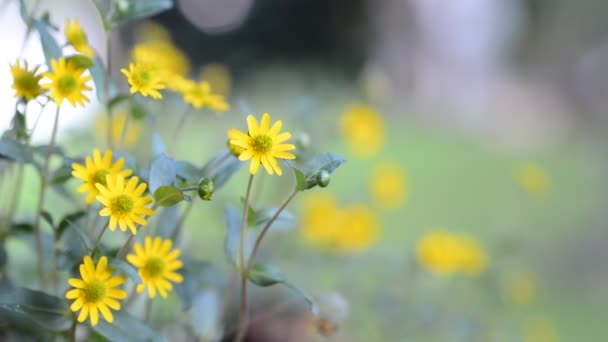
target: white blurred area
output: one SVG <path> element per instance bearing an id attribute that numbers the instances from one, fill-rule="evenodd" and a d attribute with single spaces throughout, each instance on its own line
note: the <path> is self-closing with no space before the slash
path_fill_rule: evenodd
<path id="1" fill-rule="evenodd" d="M 18 1 L 12 0 L 0 4 L 0 40 L 2 44 L 0 51 L 0 103 L 4 104 L 5 112 L 0 115 L 0 133 L 8 128 L 14 112 L 16 100 L 13 96 L 14 92 L 11 87 L 12 81 L 10 66 L 14 64 L 17 58 L 27 61 L 30 66 L 40 64 L 43 71 L 47 70 L 38 34 L 34 30 L 24 45 L 26 26 L 20 18 Z M 79 19 L 88 36 L 90 43 L 100 56 L 105 56 L 105 41 L 101 22 L 91 1 L 47 0 L 26 0 L 26 5 L 29 10 L 37 6 L 35 12 L 37 16 L 47 11 L 51 14 L 51 21 L 59 27 L 60 31 L 53 35 L 61 46 L 66 42 L 63 33 L 64 24 L 67 19 L 75 18 Z M 101 108 L 95 96 L 95 90 L 93 85 L 93 90 L 86 95 L 92 101 L 84 108 L 80 107 L 74 108 L 65 100 L 61 107 L 60 113 L 58 139 L 92 121 Z M 32 139 L 34 143 L 44 143 L 48 141 L 51 133 L 56 108 L 55 104 L 48 104 L 44 110 Z M 42 108 L 37 103 L 32 102 L 27 106 L 28 127 L 32 127 Z M 74 52 L 66 48 L 65 51 Z"/>

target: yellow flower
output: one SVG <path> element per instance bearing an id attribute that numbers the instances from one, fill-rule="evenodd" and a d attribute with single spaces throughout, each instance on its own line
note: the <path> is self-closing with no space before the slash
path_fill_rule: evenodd
<path id="1" fill-rule="evenodd" d="M 211 93 L 211 87 L 209 83 L 203 81 L 199 83 L 192 82 L 189 86 L 185 86 L 182 91 L 184 102 L 192 105 L 193 107 L 198 109 L 203 107 L 207 107 L 211 110 L 219 113 L 223 113 L 229 109 L 229 105 L 225 100 L 223 95 Z"/>
<path id="2" fill-rule="evenodd" d="M 230 70 L 226 65 L 219 63 L 211 63 L 205 65 L 201 73 L 201 79 L 206 80 L 217 93 L 225 95 L 229 94 L 231 87 L 231 74 Z"/>
<path id="3" fill-rule="evenodd" d="M 22 68 L 19 61 L 17 60 L 13 66 L 11 66 L 11 71 L 13 79 L 12 87 L 15 91 L 15 97 L 24 97 L 28 101 L 33 99 L 42 94 L 42 90 L 39 84 L 40 81 L 43 76 L 37 73 L 39 66 L 35 66 L 32 70 L 28 70 L 28 64 L 25 60 Z"/>
<path id="4" fill-rule="evenodd" d="M 62 57 L 57 60 L 51 60 L 52 72 L 48 72 L 44 73 L 44 77 L 50 79 L 52 83 L 43 84 L 42 87 L 51 90 L 50 96 L 56 103 L 59 107 L 65 98 L 75 107 L 77 103 L 82 106 L 90 100 L 82 92 L 92 89 L 85 83 L 91 79 L 91 75 L 81 76 L 87 70 L 83 68 L 77 68 L 73 61 L 67 61 Z"/>
<path id="5" fill-rule="evenodd" d="M 524 323 L 522 331 L 523 342 L 559 342 L 559 335 L 558 331 L 556 327 L 552 321 L 544 317 L 533 317 L 535 318 L 527 319 Z"/>
<path id="6" fill-rule="evenodd" d="M 515 174 L 516 181 L 524 191 L 533 196 L 541 196 L 545 195 L 549 192 L 551 185 L 551 181 L 549 176 L 542 167 L 533 163 L 528 163 L 518 167 Z"/>
<path id="7" fill-rule="evenodd" d="M 353 154 L 362 158 L 367 158 L 377 153 L 384 143 L 384 123 L 380 114 L 376 110 L 369 106 L 362 104 L 353 104 L 342 115 L 340 121 L 340 126 L 342 134 L 345 139 L 347 145 Z"/>
<path id="8" fill-rule="evenodd" d="M 148 236 L 145 239 L 145 247 L 138 243 L 133 244 L 135 253 L 127 255 L 128 262 L 138 268 L 138 272 L 143 282 L 137 285 L 136 289 L 139 294 L 147 288 L 149 297 L 153 299 L 156 295 L 157 290 L 163 298 L 167 298 L 167 293 L 173 289 L 171 282 L 180 283 L 183 281 L 182 275 L 175 272 L 183 266 L 183 262 L 178 259 L 180 255 L 180 249 L 175 249 L 171 250 L 172 244 L 172 240 L 162 240 L 159 236 L 153 239 Z"/>
<path id="9" fill-rule="evenodd" d="M 69 43 L 73 46 L 75 50 L 88 57 L 91 58 L 95 56 L 95 52 L 94 51 L 89 44 L 87 36 L 77 19 L 67 20 L 64 29 L 66 37 Z"/>
<path id="10" fill-rule="evenodd" d="M 335 238 L 343 221 L 342 217 L 342 213 L 338 207 L 333 196 L 326 192 L 315 192 L 306 197 L 303 203 L 302 222 L 302 233 L 305 239 L 313 243 L 326 247 L 332 247 L 335 243 Z"/>
<path id="11" fill-rule="evenodd" d="M 89 316 L 92 326 L 97 326 L 100 312 L 105 320 L 111 324 L 113 321 L 113 315 L 110 309 L 115 310 L 120 310 L 120 304 L 118 300 L 125 299 L 127 295 L 125 291 L 117 288 L 116 287 L 124 283 L 126 279 L 122 276 L 116 276 L 112 277 L 113 270 L 107 266 L 108 261 L 106 256 L 101 257 L 96 267 L 90 256 L 85 256 L 84 261 L 80 266 L 80 273 L 81 279 L 75 278 L 69 278 L 68 283 L 74 288 L 66 292 L 65 297 L 68 299 L 75 299 L 70 308 L 72 312 L 80 311 L 77 318 L 78 322 L 84 322 Z"/>
<path id="12" fill-rule="evenodd" d="M 125 112 L 113 112 L 111 124 L 112 126 L 112 135 L 111 137 L 113 146 L 122 146 L 124 147 L 129 146 L 135 143 L 141 134 L 142 128 L 141 124 L 139 120 L 128 120 L 130 115 Z M 95 123 L 95 132 L 99 132 L 103 135 L 103 139 L 107 139 L 108 123 L 108 115 L 100 115 Z"/>
<path id="13" fill-rule="evenodd" d="M 230 141 L 234 139 L 237 139 L 239 130 L 232 128 L 228 130 L 228 139 L 227 144 L 232 154 L 237 157 L 241 154 L 240 153 L 244 151 L 244 148 L 233 144 Z"/>
<path id="14" fill-rule="evenodd" d="M 304 202 L 302 217 L 302 233 L 305 239 L 319 246 L 338 252 L 361 252 L 368 249 L 377 240 L 380 229 L 377 217 L 367 206 L 359 204 L 344 208 L 338 207 L 333 196 L 326 194 L 309 195 Z"/>
<path id="15" fill-rule="evenodd" d="M 263 113 L 260 126 L 255 118 L 252 114 L 247 117 L 248 129 L 248 134 L 238 130 L 232 133 L 236 136 L 230 140 L 231 144 L 244 148 L 244 150 L 239 156 L 239 160 L 244 161 L 251 159 L 251 162 L 249 170 L 252 175 L 257 173 L 260 165 L 263 165 L 268 174 L 272 175 L 275 171 L 279 177 L 283 173 L 276 159 L 295 159 L 294 155 L 288 152 L 295 149 L 294 144 L 284 144 L 292 135 L 288 132 L 279 133 L 282 126 L 282 121 L 278 120 L 270 128 L 270 123 L 271 119 L 268 113 Z"/>
<path id="16" fill-rule="evenodd" d="M 123 68 L 121 71 L 127 78 L 128 82 L 131 87 L 130 90 L 131 94 L 138 92 L 144 96 L 149 96 L 155 99 L 162 99 L 162 94 L 158 91 L 165 88 L 164 80 L 158 70 L 146 64 L 141 64 L 139 63 L 135 64 L 131 63 L 129 66 L 129 70 Z"/>
<path id="17" fill-rule="evenodd" d="M 106 176 L 109 175 L 114 176 L 119 175 L 123 177 L 128 177 L 133 171 L 129 169 L 122 169 L 124 164 L 124 158 L 119 159 L 112 165 L 112 150 L 106 150 L 103 156 L 98 149 L 94 149 L 93 156 L 87 156 L 85 159 L 85 165 L 74 163 L 72 165 L 72 175 L 76 178 L 83 180 L 84 183 L 77 188 L 77 192 L 88 192 L 86 199 L 86 203 L 90 205 L 99 193 L 96 187 L 96 184 L 106 185 Z"/>
<path id="18" fill-rule="evenodd" d="M 345 252 L 360 252 L 366 250 L 377 240 L 379 232 L 379 224 L 375 215 L 367 206 L 359 204 L 346 208 L 340 216 L 343 220 L 342 224 L 337 232 L 335 237 L 336 241 L 335 244 L 338 249 Z"/>
<path id="19" fill-rule="evenodd" d="M 470 275 L 477 275 L 485 270 L 487 266 L 487 257 L 484 250 L 480 247 L 476 241 L 469 237 L 463 237 L 439 230 L 428 233 L 418 241 L 416 248 L 418 262 L 425 268 L 430 271 L 440 275 L 449 275 L 458 271 L 462 271 Z"/>
<path id="20" fill-rule="evenodd" d="M 400 207 L 405 200 L 407 188 L 407 184 L 405 176 L 405 172 L 401 166 L 394 162 L 383 162 L 375 166 L 371 172 L 370 185 L 371 193 L 374 201 L 384 208 L 395 209 Z"/>
<path id="21" fill-rule="evenodd" d="M 154 214 L 154 210 L 144 207 L 153 201 L 150 197 L 141 197 L 147 186 L 145 183 L 138 184 L 138 177 L 132 177 L 127 181 L 123 176 L 112 176 L 108 175 L 106 178 L 106 185 L 96 184 L 99 194 L 96 199 L 105 206 L 99 213 L 100 216 L 110 216 L 109 227 L 113 232 L 118 224 L 123 232 L 128 227 L 134 236 L 137 232 L 136 223 L 143 226 L 147 224 L 146 219 L 142 216 L 147 215 L 149 216 Z"/>
<path id="22" fill-rule="evenodd" d="M 537 294 L 539 286 L 539 281 L 535 274 L 529 271 L 523 270 L 509 272 L 503 279 L 502 284 L 503 297 L 505 301 L 519 305 L 528 305 L 533 302 Z"/>

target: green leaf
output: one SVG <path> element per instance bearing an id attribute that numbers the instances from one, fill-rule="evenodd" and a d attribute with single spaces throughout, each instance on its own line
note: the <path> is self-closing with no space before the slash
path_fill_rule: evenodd
<path id="1" fill-rule="evenodd" d="M 194 298 L 194 302 L 192 308 L 192 327 L 196 336 L 198 336 L 200 340 L 207 341 L 220 341 L 222 333 L 221 326 L 221 300 L 216 290 L 205 290 Z"/>
<path id="2" fill-rule="evenodd" d="M 50 62 L 53 59 L 57 59 L 61 57 L 62 51 L 59 45 L 55 39 L 50 33 L 48 29 L 50 26 L 46 22 L 39 20 L 35 20 L 34 25 L 39 34 L 43 51 L 46 61 L 48 69 L 52 70 Z"/>
<path id="3" fill-rule="evenodd" d="M 84 69 L 92 67 L 95 63 L 90 58 L 84 55 L 78 54 L 77 54 L 66 57 L 66 61 L 70 62 L 70 61 L 74 63 L 74 65 L 78 68 Z"/>
<path id="4" fill-rule="evenodd" d="M 166 239 L 171 238 L 173 234 L 179 220 L 179 209 L 177 206 L 173 206 L 160 209 L 155 212 L 155 216 L 158 216 L 157 223 L 156 235 Z"/>
<path id="5" fill-rule="evenodd" d="M 294 168 L 295 177 L 298 190 L 305 190 L 310 189 L 318 185 L 317 175 L 321 170 L 325 170 L 330 175 L 342 164 L 346 161 L 344 158 L 336 154 L 330 153 L 325 153 L 316 155 L 309 159 L 301 161 L 299 160 L 295 162 L 288 161 L 285 163 Z"/>
<path id="6" fill-rule="evenodd" d="M 19 0 L 19 13 L 23 23 L 29 26 L 30 20 L 30 16 L 29 16 L 25 2 L 25 0 Z"/>
<path id="7" fill-rule="evenodd" d="M 6 314 L 13 315 L 30 320 L 38 324 L 43 329 L 55 331 L 62 331 L 68 329 L 71 323 L 71 318 L 66 301 L 60 298 L 38 291 L 31 290 L 24 288 L 2 288 L 0 291 L 0 319 Z"/>
<path id="8" fill-rule="evenodd" d="M 52 173 L 50 181 L 50 184 L 54 185 L 57 184 L 62 184 L 71 179 L 72 175 L 72 169 L 70 166 L 64 165 L 62 166 L 61 166 Z"/>
<path id="9" fill-rule="evenodd" d="M 163 141 L 161 135 L 156 132 L 155 131 L 152 135 L 152 151 L 154 156 L 158 156 L 162 154 L 166 154 L 165 152 L 166 150 L 165 145 Z"/>
<path id="10" fill-rule="evenodd" d="M 231 263 L 236 266 L 239 262 L 240 256 L 241 226 L 242 220 L 242 213 L 239 209 L 229 206 L 225 208 L 224 217 L 227 231 L 224 246 L 225 253 Z M 250 255 L 253 244 L 252 234 L 249 234 L 249 238 L 245 247 L 245 255 Z"/>
<path id="11" fill-rule="evenodd" d="M 114 13 L 110 20 L 112 24 L 119 25 L 123 24 L 127 22 L 146 18 L 167 10 L 173 7 L 173 1 L 169 0 L 123 0 L 121 1 L 117 1 Z"/>
<path id="12" fill-rule="evenodd" d="M 220 188 L 242 167 L 243 163 L 233 156 L 229 150 L 225 150 L 225 151 L 218 153 L 203 166 L 200 176 L 197 180 L 203 177 L 208 177 L 213 181 L 215 190 L 216 191 Z"/>
<path id="13" fill-rule="evenodd" d="M 200 179 L 201 171 L 196 166 L 191 163 L 187 161 L 176 161 L 176 170 L 177 176 L 183 180 L 188 183 L 192 183 L 196 182 Z"/>
<path id="14" fill-rule="evenodd" d="M 28 234 L 33 233 L 33 224 L 29 223 L 13 223 L 11 226 L 11 233 L 24 233 Z"/>
<path id="15" fill-rule="evenodd" d="M 5 158 L 12 160 L 19 163 L 29 163 L 33 161 L 33 153 L 31 148 L 26 145 L 20 143 L 12 138 L 6 137 L 2 137 L 0 140 L 0 159 Z"/>
<path id="16" fill-rule="evenodd" d="M 149 341 L 163 341 L 164 339 L 161 334 L 150 327 L 140 320 L 121 310 L 113 312 L 114 319 L 113 323 L 107 323 L 104 319 L 100 319 L 98 324 L 91 328 L 96 332 L 110 341 L 116 342 Z"/>
<path id="17" fill-rule="evenodd" d="M 171 186 L 160 186 L 154 193 L 155 204 L 157 204 L 164 207 L 168 207 L 173 206 L 180 202 L 184 200 L 184 196 L 183 192 L 179 189 L 175 187 Z"/>
<path id="18" fill-rule="evenodd" d="M 17 109 L 11 121 L 11 129 L 4 134 L 10 134 L 10 136 L 16 138 L 17 141 L 23 141 L 29 137 L 26 120 L 26 115 L 18 110 Z"/>
<path id="19" fill-rule="evenodd" d="M 202 288 L 212 286 L 218 288 L 222 288 L 226 286 L 226 280 L 223 273 L 210 263 L 202 260 L 195 260 L 184 257 L 182 260 L 185 266 L 177 271 L 183 276 L 184 282 L 174 284 L 175 291 L 182 303 L 183 311 L 189 311 L 196 297 Z"/>
<path id="20" fill-rule="evenodd" d="M 296 220 L 293 214 L 288 211 L 283 210 L 278 216 L 273 223 L 270 229 L 279 230 L 283 230 L 291 228 L 295 225 Z M 278 209 L 279 208 L 270 208 L 266 209 L 261 209 L 255 212 L 255 226 L 261 226 L 267 223 L 274 216 Z"/>
<path id="21" fill-rule="evenodd" d="M 114 258 L 109 258 L 108 265 L 116 271 L 125 275 L 132 279 L 136 283 L 140 283 L 141 279 L 137 271 L 137 269 L 127 262 L 123 260 Z"/>
<path id="22" fill-rule="evenodd" d="M 176 167 L 174 160 L 166 155 L 165 153 L 161 153 L 155 157 L 151 164 L 149 175 L 148 184 L 150 191 L 154 193 L 161 186 L 173 186 L 177 176 Z"/>
<path id="23" fill-rule="evenodd" d="M 130 99 L 132 97 L 128 94 L 120 94 L 115 96 L 109 101 L 108 106 L 111 109 L 123 102 Z"/>
<path id="24" fill-rule="evenodd" d="M 105 67 L 100 57 L 97 54 L 93 59 L 92 64 L 88 69 L 92 77 L 93 82 L 95 85 L 97 99 L 101 103 L 105 103 L 105 87 L 106 89 L 105 80 Z M 115 87 L 113 83 L 109 80 L 110 83 L 108 87 L 111 94 L 114 87 Z"/>
<path id="25" fill-rule="evenodd" d="M 251 282 L 259 286 L 264 287 L 272 286 L 278 284 L 282 284 L 303 297 L 308 302 L 310 310 L 313 315 L 317 315 L 319 310 L 316 303 L 312 297 L 304 291 L 293 284 L 287 278 L 277 266 L 269 264 L 255 264 L 251 269 L 249 273 L 248 278 Z"/>
<path id="26" fill-rule="evenodd" d="M 62 218 L 57 226 L 55 236 L 56 240 L 59 240 L 66 229 L 71 226 L 75 224 L 77 221 L 86 216 L 86 211 L 79 210 L 75 212 L 66 215 Z M 73 228 L 76 230 L 81 230 L 76 227 Z"/>
<path id="27" fill-rule="evenodd" d="M 41 217 L 50 227 L 54 227 L 53 219 L 51 214 L 48 212 L 43 210 L 41 213 Z"/>

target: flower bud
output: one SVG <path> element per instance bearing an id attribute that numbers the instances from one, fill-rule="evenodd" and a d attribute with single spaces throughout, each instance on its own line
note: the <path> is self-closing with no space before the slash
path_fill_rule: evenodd
<path id="1" fill-rule="evenodd" d="M 320 169 L 316 176 L 316 179 L 317 183 L 320 187 L 324 187 L 323 188 L 328 186 L 330 182 L 330 175 L 328 171 L 324 169 Z"/>
<path id="2" fill-rule="evenodd" d="M 199 182 L 197 191 L 199 196 L 202 200 L 211 200 L 212 195 L 214 191 L 214 185 L 212 180 L 206 177 L 203 177 Z"/>

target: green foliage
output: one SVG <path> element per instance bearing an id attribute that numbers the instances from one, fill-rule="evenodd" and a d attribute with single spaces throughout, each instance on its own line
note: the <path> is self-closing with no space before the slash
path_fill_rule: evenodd
<path id="1" fill-rule="evenodd" d="M 62 52 L 61 48 L 53 36 L 49 33 L 49 28 L 52 28 L 48 22 L 40 20 L 35 20 L 34 25 L 40 37 L 42 47 L 43 51 L 46 61 L 48 69 L 52 70 L 50 62 L 51 60 L 60 58 L 62 56 Z"/>
<path id="2" fill-rule="evenodd" d="M 119 273 L 121 273 L 132 279 L 134 282 L 139 283 L 142 281 L 136 269 L 132 265 L 128 263 L 123 260 L 115 258 L 109 258 L 108 265 L 109 266 Z"/>
<path id="3" fill-rule="evenodd" d="M 149 173 L 148 186 L 149 190 L 154 193 L 159 187 L 164 186 L 173 186 L 177 175 L 175 161 L 163 153 L 161 153 L 155 157 L 151 164 Z"/>
<path id="4" fill-rule="evenodd" d="M 159 186 L 154 193 L 154 200 L 156 205 L 164 207 L 168 207 L 173 206 L 184 200 L 184 196 L 183 192 L 179 189 L 175 187 L 171 186 Z"/>
<path id="5" fill-rule="evenodd" d="M 224 245 L 224 252 L 230 262 L 234 265 L 238 265 L 240 252 L 241 231 L 242 219 L 242 213 L 239 209 L 229 206 L 224 209 L 224 219 L 226 226 L 226 230 L 227 232 Z M 245 255 L 250 255 L 253 245 L 252 239 L 248 239 L 245 248 Z"/>
<path id="6" fill-rule="evenodd" d="M 93 59 L 93 63 L 88 68 L 89 71 L 92 77 L 93 82 L 95 85 L 97 100 L 101 103 L 105 103 L 106 93 L 106 82 L 108 82 L 108 91 L 111 93 L 106 95 L 110 96 L 111 95 L 115 86 L 111 79 L 106 80 L 106 71 L 103 62 L 97 54 Z"/>
<path id="7" fill-rule="evenodd" d="M 5 285 L 1 288 L 0 295 L 0 321 L 26 320 L 34 322 L 42 328 L 47 330 L 58 331 L 66 330 L 70 326 L 71 320 L 67 305 L 64 300 L 54 296 L 49 295 L 43 292 L 31 290 L 24 288 L 12 288 Z"/>
<path id="8" fill-rule="evenodd" d="M 113 25 L 120 25 L 127 22 L 146 18 L 167 10 L 173 6 L 173 0 L 117 0 L 115 3 L 115 10 L 110 20 Z"/>
<path id="9" fill-rule="evenodd" d="M 18 163 L 31 163 L 34 161 L 33 156 L 33 152 L 31 148 L 27 145 L 23 144 L 12 138 L 6 136 L 1 138 L 0 139 L 0 159 L 8 159 Z"/>
<path id="10" fill-rule="evenodd" d="M 297 187 L 298 190 L 307 190 L 319 185 L 327 186 L 329 182 L 329 177 L 339 166 L 345 162 L 345 158 L 333 153 L 324 153 L 305 160 L 297 160 L 296 162 L 291 164 L 294 170 Z"/>
<path id="11" fill-rule="evenodd" d="M 114 317 L 114 323 L 108 323 L 101 318 L 97 326 L 93 326 L 93 330 L 110 341 L 116 342 L 149 341 L 162 341 L 166 340 L 160 334 L 138 319 L 123 311 L 117 311 L 113 313 Z"/>

